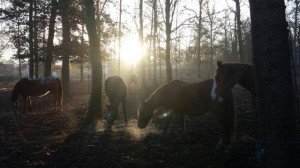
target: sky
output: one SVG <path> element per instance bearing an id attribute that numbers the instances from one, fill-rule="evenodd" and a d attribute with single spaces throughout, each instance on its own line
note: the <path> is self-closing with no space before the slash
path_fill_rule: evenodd
<path id="1" fill-rule="evenodd" d="M 128 47 L 132 47 L 138 43 L 137 24 L 138 26 L 138 17 L 133 18 L 138 14 L 138 6 L 137 1 L 129 0 L 123 0 L 123 4 L 124 12 L 122 16 L 122 22 L 126 24 L 127 29 L 125 33 L 126 34 L 122 41 L 123 45 L 127 44 L 130 41 L 136 41 L 130 46 L 125 46 L 124 48 Z M 233 0 L 210 0 L 210 5 L 211 9 L 214 5 L 217 12 L 228 8 L 228 6 L 233 9 L 235 9 L 235 4 Z M 193 9 L 197 11 L 198 4 L 198 0 L 182 0 L 179 5 L 179 9 L 185 6 L 188 8 Z M 241 5 L 241 14 L 242 19 L 249 17 L 248 0 L 242 0 Z M 12 47 L 8 47 L 0 53 L 2 56 L 2 60 L 7 60 L 12 57 L 12 56 L 16 51 Z M 118 11 L 119 5 L 114 6 L 112 5 L 107 6 L 107 7 L 110 14 L 114 21 L 118 21 Z M 151 13 L 148 6 L 145 3 L 144 7 L 145 11 L 144 17 L 149 18 L 151 15 Z M 181 14 L 178 18 L 178 24 L 190 16 L 186 14 Z M 145 34 L 149 33 L 149 21 L 146 19 L 144 19 L 145 29 Z M 188 29 L 184 29 L 184 34 L 190 35 L 192 32 Z M 9 39 L 7 38 L 5 39 L 1 39 L 0 42 L 5 43 Z M 0 32 L 3 26 L 0 24 Z M 187 39 L 181 41 L 188 41 Z M 231 15 L 233 19 L 233 14 L 231 14 Z M 162 4 L 164 2 L 161 0 Z"/>

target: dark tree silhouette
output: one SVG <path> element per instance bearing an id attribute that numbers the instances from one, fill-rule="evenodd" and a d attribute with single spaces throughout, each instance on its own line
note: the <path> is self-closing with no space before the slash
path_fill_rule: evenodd
<path id="1" fill-rule="evenodd" d="M 99 44 L 99 40 L 97 32 L 97 26 L 95 18 L 95 11 L 94 4 L 93 0 L 85 0 L 84 2 L 86 14 L 86 25 L 88 33 L 90 46 L 91 61 L 92 71 L 92 87 L 90 100 L 89 102 L 89 106 L 86 118 L 86 124 L 92 124 L 93 128 L 98 118 L 101 118 L 102 114 L 101 115 L 102 109 L 102 100 L 101 102 L 102 96 L 102 67 Z"/>
<path id="2" fill-rule="evenodd" d="M 30 1 L 29 4 L 29 53 L 30 51 L 29 60 L 29 77 L 32 78 L 33 78 L 34 74 L 34 60 L 33 55 L 34 51 L 33 36 L 33 1 Z"/>
<path id="3" fill-rule="evenodd" d="M 199 78 L 200 76 L 200 69 L 201 53 L 201 46 L 202 30 L 202 12 L 203 4 L 203 0 L 199 0 L 198 5 L 199 3 L 199 12 L 197 18 L 197 23 L 198 21 L 197 26 L 197 74 Z"/>
<path id="4" fill-rule="evenodd" d="M 166 28 L 166 54 L 165 52 L 166 65 L 167 81 L 171 81 L 172 79 L 172 74 L 171 57 L 171 37 L 172 29 L 171 31 L 172 25 L 172 21 L 171 16 L 172 18 L 171 9 L 171 0 L 166 0 L 165 3 L 165 14 L 166 20 L 165 24 Z M 177 2 L 177 0 L 174 1 Z M 173 9 L 174 11 L 176 10 L 174 9 Z"/>
<path id="5" fill-rule="evenodd" d="M 51 12 L 49 24 L 48 40 L 46 52 L 45 65 L 44 77 L 45 76 L 51 76 L 51 67 L 53 56 L 53 42 L 55 30 L 55 21 L 57 12 L 57 0 L 52 0 L 51 3 Z"/>
<path id="6" fill-rule="evenodd" d="M 140 0 L 139 5 L 139 22 L 140 26 L 139 33 L 139 39 L 141 44 L 141 48 L 143 49 L 144 43 L 143 22 L 143 0 Z M 142 82 L 142 89 L 144 93 L 145 85 L 145 64 L 144 55 L 142 55 L 141 64 L 141 69 L 140 67 Z M 144 54 L 143 53 L 142 49 L 140 54 Z"/>
<path id="7" fill-rule="evenodd" d="M 33 56 L 34 54 L 34 74 L 35 78 L 38 78 L 39 76 L 39 66 L 38 49 L 38 28 L 37 21 L 38 23 L 37 14 L 37 0 L 33 0 L 33 8 L 34 14 L 33 29 L 34 29 L 33 33 L 34 49 Z"/>
<path id="8" fill-rule="evenodd" d="M 153 7 L 152 5 L 153 9 L 152 8 L 153 12 L 153 24 L 154 28 L 153 37 L 153 58 L 154 56 L 153 61 L 153 84 L 156 85 L 157 83 L 157 48 L 156 44 L 157 38 L 158 20 L 157 4 L 157 0 L 153 0 Z"/>
<path id="9" fill-rule="evenodd" d="M 61 6 L 60 6 L 62 18 L 63 32 L 63 37 L 62 46 L 63 50 L 62 67 L 62 82 L 64 93 L 64 97 L 69 97 L 70 93 L 69 94 L 70 86 L 69 88 L 70 83 L 69 66 L 69 59 L 71 50 L 70 45 L 71 40 L 70 22 L 69 16 L 70 2 L 72 1 L 66 0 L 60 0 Z"/>
<path id="10" fill-rule="evenodd" d="M 251 20 L 253 47 L 253 51 L 256 82 L 256 102 L 259 121 L 259 136 L 260 140 L 266 143 L 262 143 L 264 150 L 264 154 L 261 167 L 268 168 L 292 168 L 296 167 L 294 162 L 295 156 L 295 145 L 293 142 L 295 139 L 296 128 L 295 121 L 295 99 L 291 68 L 291 54 L 288 36 L 289 36 L 288 27 L 285 14 L 285 4 L 284 0 L 251 0 L 250 3 Z"/>
<path id="11" fill-rule="evenodd" d="M 237 28 L 238 44 L 239 50 L 240 62 L 245 62 L 245 58 L 243 50 L 243 42 L 242 35 L 241 24 L 242 24 L 241 20 L 241 16 L 240 11 L 241 13 L 240 4 L 240 0 L 234 0 L 236 4 L 236 20 Z"/>

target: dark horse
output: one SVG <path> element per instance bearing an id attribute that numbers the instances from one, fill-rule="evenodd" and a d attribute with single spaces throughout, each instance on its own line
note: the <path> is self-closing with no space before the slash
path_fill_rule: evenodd
<path id="1" fill-rule="evenodd" d="M 223 97 L 226 97 L 227 94 L 231 94 L 231 89 L 232 89 L 234 85 L 238 84 L 242 86 L 248 90 L 253 94 L 255 93 L 255 83 L 254 76 L 253 65 L 249 64 L 239 63 L 222 63 L 221 61 L 217 61 L 218 69 L 217 67 L 216 74 L 214 80 L 214 84 L 211 93 L 212 99 L 215 100 L 222 101 Z"/>
<path id="2" fill-rule="evenodd" d="M 108 115 L 107 120 L 105 124 L 105 128 L 104 130 L 105 132 L 110 131 L 114 121 L 118 118 L 118 108 L 120 103 L 122 103 L 123 115 L 124 117 L 125 125 L 127 125 L 126 105 L 127 93 L 127 87 L 121 77 L 117 76 L 113 76 L 108 78 L 107 78 L 105 82 L 105 92 L 109 99 L 110 105 L 106 105 L 108 109 Z"/>
<path id="3" fill-rule="evenodd" d="M 23 112 L 24 114 L 27 110 L 27 105 L 30 111 L 31 109 L 32 111 L 31 100 L 31 96 L 37 96 L 41 97 L 49 93 L 50 91 L 53 95 L 54 93 L 55 105 L 55 110 L 57 110 L 57 104 L 61 105 L 60 106 L 61 111 L 62 109 L 63 93 L 61 81 L 59 78 L 51 77 L 43 77 L 45 78 L 33 79 L 24 78 L 17 82 L 13 89 L 11 97 L 11 100 L 15 114 L 16 114 L 16 108 L 18 108 L 18 97 L 21 96 L 23 100 Z"/>
<path id="4" fill-rule="evenodd" d="M 226 97 L 223 102 L 212 101 L 211 96 L 211 90 L 213 86 L 213 79 L 209 79 L 198 83 L 186 83 L 182 81 L 178 80 L 174 80 L 167 83 L 161 86 L 145 101 L 141 101 L 138 114 L 138 128 L 144 128 L 147 126 L 154 114 L 154 111 L 160 107 L 164 107 L 166 111 L 170 111 L 170 115 L 169 115 L 165 124 L 164 130 L 164 134 L 165 134 L 169 126 L 171 119 L 173 113 L 178 113 L 180 116 L 180 126 L 183 134 L 184 129 L 185 115 L 200 115 L 212 111 L 216 118 L 219 124 L 220 130 L 220 139 L 219 146 L 225 146 L 227 148 L 232 142 L 235 138 L 235 118 L 233 96 L 232 94 Z"/>

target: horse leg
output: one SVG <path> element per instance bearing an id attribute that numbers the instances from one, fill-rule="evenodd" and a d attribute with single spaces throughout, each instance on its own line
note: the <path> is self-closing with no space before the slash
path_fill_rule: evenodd
<path id="1" fill-rule="evenodd" d="M 62 102 L 62 98 L 61 94 L 57 91 L 52 93 L 54 94 L 54 101 L 55 111 L 58 111 L 60 107 L 60 111 L 63 111 Z M 58 109 L 58 104 L 60 106 Z"/>
<path id="2" fill-rule="evenodd" d="M 104 132 L 108 132 L 111 131 L 111 128 L 114 122 L 118 117 L 118 110 L 114 111 L 110 113 L 108 113 L 108 115 L 104 128 Z M 116 108 L 118 109 L 118 105 Z"/>
<path id="3" fill-rule="evenodd" d="M 32 106 L 31 97 L 29 95 L 27 99 L 29 100 L 27 100 L 30 112 L 31 110 L 32 112 Z"/>
<path id="4" fill-rule="evenodd" d="M 163 131 L 163 136 L 165 137 L 170 124 L 170 121 L 171 123 L 173 113 L 171 113 L 166 119 L 166 120 Z"/>
<path id="5" fill-rule="evenodd" d="M 29 97 L 25 96 L 22 96 L 23 102 L 23 110 L 22 114 L 25 114 L 27 109 L 26 110 L 27 106 L 27 98 Z"/>
<path id="6" fill-rule="evenodd" d="M 123 113 L 124 117 L 123 115 L 125 124 L 126 126 L 128 124 L 127 115 L 127 106 L 126 97 L 122 99 L 122 105 Z"/>
<path id="7" fill-rule="evenodd" d="M 182 113 L 180 113 L 180 132 L 182 137 L 184 137 L 185 125 L 185 115 Z"/>
<path id="8" fill-rule="evenodd" d="M 54 103 L 55 111 L 58 111 L 57 105 L 58 103 L 58 98 L 57 94 L 54 94 Z"/>
<path id="9" fill-rule="evenodd" d="M 226 96 L 225 102 L 216 104 L 216 110 L 214 110 L 214 114 L 216 115 L 216 118 L 218 121 L 220 129 L 220 139 L 219 143 L 217 147 L 218 149 L 223 148 L 225 152 L 228 152 L 229 148 L 231 148 L 232 143 L 235 141 L 236 131 L 236 118 L 234 108 L 234 100 L 232 94 L 232 93 L 228 96 Z"/>

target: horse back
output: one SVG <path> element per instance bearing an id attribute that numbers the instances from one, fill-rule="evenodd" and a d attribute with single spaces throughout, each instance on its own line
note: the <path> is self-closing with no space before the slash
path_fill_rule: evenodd
<path id="1" fill-rule="evenodd" d="M 153 94 L 150 98 L 150 100 L 152 96 L 154 98 L 164 106 L 167 108 L 174 109 L 185 112 L 185 111 L 189 110 L 191 111 L 186 113 L 199 113 L 199 111 L 207 111 L 209 107 L 211 100 L 210 95 L 210 91 L 212 87 L 213 83 L 213 79 L 211 79 L 200 82 L 194 83 L 188 83 L 178 80 L 174 80 L 169 82 L 162 86 L 155 92 Z"/>
<path id="2" fill-rule="evenodd" d="M 105 92 L 108 97 L 109 97 L 110 101 L 114 101 L 116 100 L 120 101 L 120 100 L 125 98 L 126 100 L 127 94 L 127 87 L 125 83 L 121 77 L 117 76 L 114 76 L 107 78 L 105 82 Z"/>
<path id="3" fill-rule="evenodd" d="M 22 95 L 31 96 L 39 96 L 44 94 L 48 92 L 49 91 L 53 93 L 54 93 L 58 92 L 61 96 L 62 94 L 62 86 L 61 82 L 59 78 L 49 77 L 46 82 L 42 79 L 32 79 L 24 78 L 17 82 L 15 86 L 14 87 L 13 92 L 15 92 Z"/>

